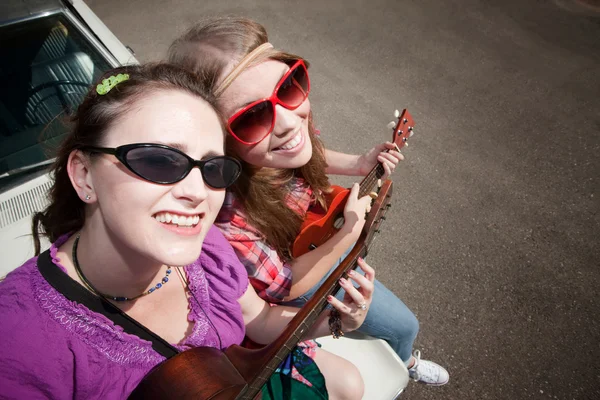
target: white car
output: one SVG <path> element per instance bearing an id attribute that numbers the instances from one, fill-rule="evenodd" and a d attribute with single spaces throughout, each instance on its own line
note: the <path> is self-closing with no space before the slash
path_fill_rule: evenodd
<path id="1" fill-rule="evenodd" d="M 68 128 L 66 124 L 69 114 L 76 109 L 91 84 L 106 70 L 120 65 L 138 63 L 133 55 L 81 0 L 41 0 L 29 1 L 6 1 L 0 4 L 0 89 L 0 251 L 4 259 L 0 267 L 0 278 L 33 256 L 31 229 L 31 214 L 43 209 L 47 202 L 46 192 L 51 184 L 46 171 L 53 149 L 57 145 Z"/>
<path id="2" fill-rule="evenodd" d="M 0 253 L 4 256 L 0 267 L 0 278 L 34 255 L 31 233 L 31 215 L 47 206 L 47 191 L 52 184 L 46 169 L 52 161 L 52 149 L 58 144 L 68 128 L 65 120 L 77 108 L 88 88 L 105 70 L 122 65 L 138 63 L 131 51 L 120 42 L 82 0 L 20 0 L 0 3 L 0 156 Z M 365 400 L 391 400 L 396 398 L 407 385 L 408 375 L 406 367 L 385 341 L 354 333 L 340 339 L 324 338 L 318 339 L 324 348 L 353 362 L 359 369 L 365 381 Z M 42 248 L 50 246 L 46 241 Z"/>

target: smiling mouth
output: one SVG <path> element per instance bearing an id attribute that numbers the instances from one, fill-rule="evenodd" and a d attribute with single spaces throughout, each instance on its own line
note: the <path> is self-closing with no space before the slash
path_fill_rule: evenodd
<path id="1" fill-rule="evenodd" d="M 203 214 L 199 214 L 190 216 L 166 212 L 161 212 L 154 215 L 153 218 L 162 223 L 183 227 L 194 227 L 199 223 L 202 218 Z"/>
<path id="2" fill-rule="evenodd" d="M 295 135 L 283 145 L 273 149 L 273 151 L 282 150 L 290 150 L 296 148 L 302 141 L 302 130 L 300 129 L 296 135 Z"/>

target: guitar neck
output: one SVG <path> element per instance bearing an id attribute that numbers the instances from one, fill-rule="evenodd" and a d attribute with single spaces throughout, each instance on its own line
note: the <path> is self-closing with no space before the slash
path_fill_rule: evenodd
<path id="1" fill-rule="evenodd" d="M 321 314 L 329 304 L 326 300 L 327 296 L 334 294 L 340 289 L 339 279 L 349 270 L 357 267 L 357 261 L 359 256 L 364 257 L 367 253 L 367 248 L 365 245 L 359 246 L 357 245 L 344 261 L 330 276 L 327 280 L 309 301 L 300 310 L 288 325 L 288 326 L 278 339 L 268 347 L 273 347 L 274 351 L 270 356 L 270 360 L 240 395 L 235 399 L 242 400 L 252 400 L 260 391 L 262 387 L 269 379 L 281 363 L 289 354 L 298 343 L 303 340 L 305 335 L 315 323 Z"/>
<path id="2" fill-rule="evenodd" d="M 385 171 L 382 164 L 378 163 L 363 179 L 359 184 L 359 192 L 358 197 L 360 198 L 369 194 L 381 178 L 384 175 Z"/>
<path id="3" fill-rule="evenodd" d="M 357 267 L 357 261 L 359 257 L 365 257 L 368 252 L 368 248 L 374 237 L 374 233 L 378 231 L 377 227 L 383 222 L 383 217 L 390 205 L 392 189 L 392 181 L 386 181 L 379 191 L 379 195 L 373 204 L 371 211 L 366 218 L 365 227 L 355 245 L 349 254 L 331 274 L 313 296 L 297 313 L 277 340 L 266 347 L 270 349 L 265 358 L 268 360 L 260 371 L 249 383 L 236 399 L 251 400 L 258 394 L 263 386 L 281 363 L 293 349 L 298 342 L 302 341 L 305 335 L 328 305 L 327 296 L 337 293 L 341 287 L 338 280 L 350 270 Z"/>

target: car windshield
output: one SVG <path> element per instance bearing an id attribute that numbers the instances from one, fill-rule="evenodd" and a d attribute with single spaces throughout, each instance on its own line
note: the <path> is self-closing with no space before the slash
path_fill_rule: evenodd
<path id="1" fill-rule="evenodd" d="M 33 173 L 40 173 L 54 156 L 54 151 L 69 128 L 69 117 L 81 102 L 89 87 L 110 65 L 75 26 L 64 15 L 57 14 L 6 26 L 0 28 L 0 191 L 19 183 Z"/>

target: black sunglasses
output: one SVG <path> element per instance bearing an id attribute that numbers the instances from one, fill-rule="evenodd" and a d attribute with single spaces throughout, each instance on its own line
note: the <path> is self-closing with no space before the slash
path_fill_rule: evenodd
<path id="1" fill-rule="evenodd" d="M 126 167 L 136 175 L 148 181 L 159 184 L 172 184 L 183 180 L 194 167 L 198 167 L 206 184 L 215 189 L 223 189 L 233 184 L 240 175 L 242 167 L 239 161 L 229 156 L 217 156 L 202 160 L 195 160 L 179 150 L 162 144 L 142 143 L 136 143 L 110 148 L 87 146 L 80 149 L 93 153 L 101 153 L 113 155 Z"/>

